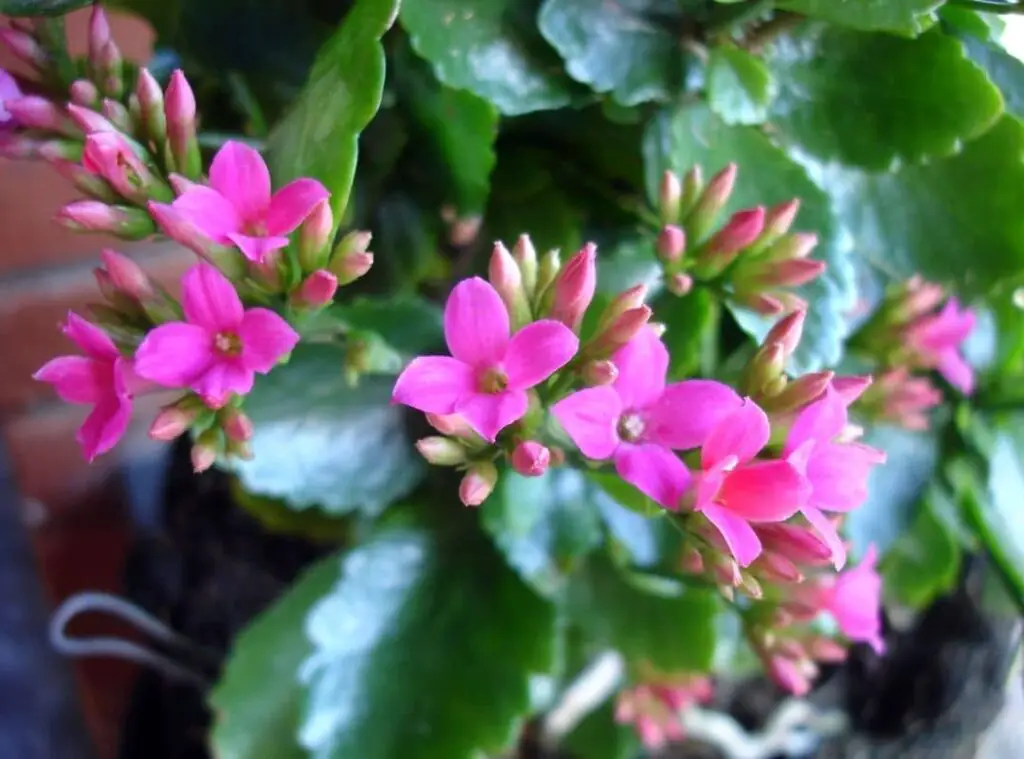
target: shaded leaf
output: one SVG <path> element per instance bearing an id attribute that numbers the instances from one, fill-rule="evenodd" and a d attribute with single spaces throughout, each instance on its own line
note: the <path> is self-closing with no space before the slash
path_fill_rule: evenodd
<path id="1" fill-rule="evenodd" d="M 947 498 L 941 493 L 933 490 L 923 500 L 911 525 L 892 546 L 885 558 L 882 569 L 887 597 L 915 609 L 924 608 L 940 595 L 954 586 L 959 576 L 961 550 L 953 527 L 937 513 L 937 500 Z M 956 508 L 951 503 L 948 508 Z"/>
<path id="2" fill-rule="evenodd" d="M 988 73 L 989 78 L 1000 90 L 1004 99 L 1006 112 L 1018 117 L 1024 117 L 1024 62 L 1011 55 L 995 43 L 988 43 L 974 37 L 967 36 L 963 41 L 968 57 Z"/>
<path id="3" fill-rule="evenodd" d="M 561 747 L 575 759 L 632 759 L 640 753 L 640 742 L 634 728 L 630 725 L 617 724 L 614 718 L 614 699 L 611 699 L 602 706 L 590 712 L 564 740 Z"/>
<path id="4" fill-rule="evenodd" d="M 677 297 L 666 291 L 654 302 L 655 319 L 667 326 L 662 339 L 668 349 L 671 361 L 667 378 L 670 382 L 682 380 L 696 375 L 711 376 L 716 368 L 719 333 L 720 305 L 708 288 L 697 287 L 685 296 Z"/>
<path id="5" fill-rule="evenodd" d="M 780 0 L 776 4 L 779 8 L 792 11 L 840 25 L 862 30 L 888 31 L 910 36 L 921 33 L 934 22 L 933 11 L 943 4 L 944 0 Z"/>
<path id="6" fill-rule="evenodd" d="M 708 59 L 705 87 L 710 108 L 727 124 L 761 124 L 767 119 L 769 109 L 778 91 L 778 85 L 772 73 L 758 57 L 736 46 L 727 44 L 713 47 Z"/>

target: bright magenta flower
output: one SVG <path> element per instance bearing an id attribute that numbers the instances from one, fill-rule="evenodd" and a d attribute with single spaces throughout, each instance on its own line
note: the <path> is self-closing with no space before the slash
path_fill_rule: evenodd
<path id="1" fill-rule="evenodd" d="M 906 328 L 905 336 L 908 343 L 930 367 L 934 367 L 952 385 L 965 394 L 972 394 L 974 387 L 974 371 L 960 354 L 960 346 L 967 338 L 975 326 L 976 316 L 973 310 L 961 307 L 956 298 L 950 298 L 938 313 L 918 318 Z"/>
<path id="2" fill-rule="evenodd" d="M 187 271 L 183 278 L 183 307 L 186 321 L 163 324 L 151 331 L 138 348 L 135 359 L 135 368 L 139 376 L 166 387 L 192 388 L 212 407 L 222 407 L 231 393 L 246 394 L 252 388 L 255 373 L 266 374 L 297 345 L 300 336 L 284 319 L 272 311 L 262 308 L 245 309 L 231 282 L 214 267 L 201 262 Z"/>
<path id="3" fill-rule="evenodd" d="M 393 401 L 432 414 L 459 414 L 486 440 L 494 442 L 499 432 L 524 416 L 528 405 L 527 390 L 540 383 L 569 362 L 578 349 L 578 339 L 564 324 L 551 320 L 541 320 L 527 325 L 511 336 L 509 315 L 497 291 L 483 279 L 475 277 L 461 281 L 453 290 L 447 302 L 444 317 L 445 338 L 452 356 L 425 356 L 414 359 L 399 376 L 393 391 Z"/>
<path id="4" fill-rule="evenodd" d="M 822 397 L 802 410 L 795 420 L 787 438 L 783 454 L 809 481 L 813 491 L 800 511 L 830 547 L 836 568 L 841 568 L 846 559 L 845 547 L 835 527 L 823 512 L 847 512 L 861 505 L 868 495 L 868 476 L 872 467 L 885 461 L 885 454 L 864 444 L 835 442 L 848 423 L 848 410 L 840 394 L 830 386 Z"/>
<path id="5" fill-rule="evenodd" d="M 7 110 L 4 105 L 5 101 L 20 98 L 22 94 L 18 85 L 14 78 L 5 70 L 0 67 L 0 129 L 14 125 L 11 114 Z"/>
<path id="6" fill-rule="evenodd" d="M 877 552 L 872 544 L 867 550 L 861 562 L 854 568 L 841 573 L 836 577 L 832 586 L 825 591 L 825 608 L 835 619 L 842 633 L 851 640 L 868 644 L 879 654 L 885 650 L 881 634 L 880 608 L 881 604 L 882 581 L 876 570 Z"/>
<path id="7" fill-rule="evenodd" d="M 133 371 L 131 361 L 121 355 L 114 343 L 103 330 L 71 312 L 63 331 L 85 354 L 62 356 L 52 359 L 34 374 L 34 379 L 52 384 L 58 396 L 66 402 L 93 406 L 92 410 L 79 429 L 76 436 L 86 458 L 90 461 L 113 448 L 124 434 L 132 414 L 132 396 L 142 385 Z"/>
<path id="8" fill-rule="evenodd" d="M 702 472 L 696 476 L 694 509 L 702 513 L 721 534 L 732 555 L 742 567 L 749 566 L 762 552 L 762 543 L 750 523 L 779 522 L 790 517 L 804 506 L 812 489 L 806 478 L 787 460 L 753 460 L 770 439 L 770 424 L 766 413 L 748 398 L 743 405 L 722 418 L 708 437 L 701 451 Z"/>
<path id="9" fill-rule="evenodd" d="M 739 396 L 724 384 L 707 380 L 690 380 L 665 386 L 669 357 L 666 347 L 651 329 L 644 327 L 634 338 L 610 358 L 619 373 L 611 385 L 587 388 L 574 393 L 553 405 L 552 412 L 583 455 L 596 460 L 614 459 L 618 475 L 664 507 L 676 509 L 691 479 L 686 467 L 672 451 L 690 449 L 702 445 L 717 423 L 727 414 L 741 405 Z"/>
<path id="10" fill-rule="evenodd" d="M 238 142 L 228 141 L 218 152 L 212 162 L 209 174 L 209 186 L 198 185 L 186 190 L 171 206 L 218 245 L 236 245 L 250 261 L 261 262 L 267 253 L 285 247 L 288 243 L 287 235 L 296 229 L 320 203 L 329 197 L 329 193 L 319 181 L 307 178 L 297 179 L 272 194 L 269 170 L 257 150 Z"/>

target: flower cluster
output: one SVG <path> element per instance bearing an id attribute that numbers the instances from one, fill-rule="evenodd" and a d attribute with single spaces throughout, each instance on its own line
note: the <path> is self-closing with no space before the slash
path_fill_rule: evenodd
<path id="1" fill-rule="evenodd" d="M 620 723 L 633 725 L 646 749 L 659 750 L 669 742 L 683 739 L 685 735 L 680 720 L 680 714 L 693 705 L 710 701 L 713 691 L 711 680 L 705 676 L 687 675 L 680 677 L 660 677 L 621 691 L 616 699 L 615 720 Z"/>
<path id="2" fill-rule="evenodd" d="M 127 239 L 140 239 L 160 231 L 194 251 L 201 258 L 182 278 L 179 298 L 157 285 L 128 257 L 107 249 L 95 274 L 104 303 L 90 306 L 91 321 L 70 313 L 64 332 L 83 353 L 55 358 L 36 372 L 36 379 L 51 384 L 63 400 L 93 408 L 77 435 L 87 459 L 111 450 L 126 431 L 136 395 L 163 387 L 187 392 L 160 412 L 149 429 L 153 438 L 167 441 L 189 431 L 194 433 L 193 462 L 197 471 L 211 466 L 219 455 L 247 457 L 253 424 L 240 407 L 257 374 L 266 374 L 289 356 L 301 337 L 295 326 L 332 301 L 338 288 L 366 274 L 373 262 L 368 233 L 352 232 L 332 247 L 335 227 L 327 189 L 316 179 L 302 177 L 273 192 L 269 169 L 255 148 L 229 141 L 218 150 L 205 175 L 198 141 L 195 97 L 182 71 L 173 72 L 164 90 L 145 68 L 139 69 L 133 88 L 127 86 L 120 54 L 101 6 L 95 5 L 90 20 L 86 76 L 69 83 L 67 93 L 23 95 L 25 87 L 0 70 L 0 155 L 47 160 L 89 197 L 61 208 L 57 219 L 72 229 L 103 232 Z M 29 25 L 0 29 L 0 40 L 39 76 L 33 90 L 45 93 L 60 76 Z"/>
<path id="3" fill-rule="evenodd" d="M 768 316 L 806 307 L 806 303 L 788 289 L 811 282 L 825 270 L 826 263 L 808 258 L 817 243 L 816 234 L 789 232 L 799 210 L 799 201 L 795 199 L 766 210 L 762 206 L 738 211 L 716 232 L 715 227 L 732 194 L 737 176 L 737 165 L 731 163 L 705 184 L 701 168 L 695 166 L 682 178 L 670 171 L 664 172 L 659 193 L 659 214 L 662 227 L 656 242 L 656 252 L 663 265 L 666 283 L 670 291 L 685 296 L 696 282 L 715 286 L 736 303 Z"/>

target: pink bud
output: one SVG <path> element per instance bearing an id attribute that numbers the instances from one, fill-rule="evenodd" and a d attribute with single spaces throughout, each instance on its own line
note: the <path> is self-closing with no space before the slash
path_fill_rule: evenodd
<path id="1" fill-rule="evenodd" d="M 298 292 L 298 302 L 304 305 L 315 308 L 324 306 L 331 303 L 338 288 L 338 281 L 334 274 L 321 268 L 309 275 L 303 282 Z"/>
<path id="2" fill-rule="evenodd" d="M 169 442 L 174 440 L 190 429 L 197 416 L 197 412 L 183 409 L 178 405 L 170 405 L 162 408 L 156 416 L 149 429 L 149 437 L 158 441 Z"/>
<path id="3" fill-rule="evenodd" d="M 346 285 L 357 280 L 366 274 L 372 266 L 374 259 L 373 253 L 366 251 L 354 251 L 341 259 L 332 261 L 330 270 L 338 276 L 339 285 Z"/>
<path id="4" fill-rule="evenodd" d="M 759 259 L 764 262 L 782 261 L 807 258 L 817 245 L 819 240 L 817 235 L 813 233 L 801 233 L 786 234 L 770 246 Z"/>
<path id="5" fill-rule="evenodd" d="M 800 200 L 795 198 L 770 208 L 766 213 L 763 232 L 758 242 L 762 244 L 769 244 L 788 232 L 792 225 L 800 208 Z"/>
<path id="6" fill-rule="evenodd" d="M 823 566 L 831 564 L 832 558 L 831 549 L 820 540 L 815 533 L 806 528 L 792 525 L 774 523 L 757 525 L 756 531 L 766 551 L 776 553 L 789 559 L 797 564 Z"/>
<path id="7" fill-rule="evenodd" d="M 90 109 L 72 103 L 66 106 L 68 114 L 78 127 L 87 134 L 102 132 L 117 132 L 117 130 L 111 122 L 98 113 Z"/>
<path id="8" fill-rule="evenodd" d="M 777 685 L 796 696 L 806 695 L 810 690 L 810 682 L 802 673 L 799 667 L 791 660 L 774 655 L 769 661 L 768 672 Z"/>
<path id="9" fill-rule="evenodd" d="M 795 351 L 800 341 L 806 317 L 806 311 L 795 311 L 777 322 L 770 330 L 764 340 L 764 344 L 777 343 L 783 347 L 783 354 L 787 359 Z"/>
<path id="10" fill-rule="evenodd" d="M 138 204 L 144 204 L 153 196 L 158 194 L 158 187 L 169 194 L 169 190 L 141 160 L 132 147 L 122 135 L 116 132 L 94 132 L 87 136 L 81 163 L 87 170 L 104 178 L 121 196 Z M 164 193 L 163 199 L 170 199 Z"/>
<path id="11" fill-rule="evenodd" d="M 154 291 L 151 281 L 139 265 L 129 258 L 110 249 L 102 249 L 101 256 L 106 270 L 114 287 L 136 301 L 143 301 L 152 296 Z"/>
<path id="12" fill-rule="evenodd" d="M 250 418 L 243 412 L 235 407 L 225 412 L 221 426 L 223 430 L 229 439 L 238 442 L 246 442 L 252 439 L 254 432 L 254 426 Z"/>
<path id="13" fill-rule="evenodd" d="M 772 552 L 763 552 L 754 565 L 754 569 L 763 577 L 768 580 L 781 583 L 798 583 L 803 581 L 803 575 L 799 569 L 791 560 L 780 554 Z"/>
<path id="14" fill-rule="evenodd" d="M 712 573 L 716 577 L 718 582 L 728 586 L 737 587 L 741 584 L 743 579 L 741 570 L 738 564 L 734 559 L 723 556 L 718 556 L 712 568 Z"/>
<path id="15" fill-rule="evenodd" d="M 682 259 L 686 246 L 686 236 L 684 231 L 681 227 L 669 224 L 663 227 L 656 240 L 656 252 L 661 260 L 669 264 L 675 263 Z"/>
<path id="16" fill-rule="evenodd" d="M 416 443 L 416 447 L 420 454 L 431 464 L 439 466 L 456 466 L 466 461 L 466 449 L 456 441 L 446 437 L 434 436 L 420 439 Z"/>
<path id="17" fill-rule="evenodd" d="M 698 575 L 704 573 L 704 561 L 701 552 L 691 545 L 684 549 L 682 557 L 680 561 L 680 566 L 683 571 L 688 573 Z"/>
<path id="18" fill-rule="evenodd" d="M 49 64 L 49 56 L 36 39 L 26 32 L 6 27 L 0 27 L 0 43 L 7 47 L 14 56 L 23 62 L 36 69 L 45 69 Z"/>
<path id="19" fill-rule="evenodd" d="M 601 333 L 592 342 L 593 349 L 600 357 L 609 356 L 628 343 L 643 329 L 647 328 L 653 312 L 648 306 L 644 305 L 627 311 L 618 317 Z"/>
<path id="20" fill-rule="evenodd" d="M 191 461 L 194 473 L 199 474 L 209 469 L 215 464 L 217 457 L 217 453 L 216 449 L 208 445 L 201 443 L 195 443 L 191 450 Z"/>
<path id="21" fill-rule="evenodd" d="M 140 118 L 146 135 L 155 145 L 162 146 L 166 138 L 167 129 L 163 93 L 157 81 L 145 67 L 139 69 L 135 90 L 135 95 L 138 101 Z"/>
<path id="22" fill-rule="evenodd" d="M 94 3 L 89 23 L 88 38 L 90 59 L 95 63 L 100 60 L 101 52 L 111 40 L 111 32 L 107 17 L 100 3 Z"/>
<path id="23" fill-rule="evenodd" d="M 734 298 L 737 303 L 754 311 L 759 314 L 769 317 L 779 315 L 785 311 L 785 306 L 776 296 L 765 293 L 741 291 L 734 293 Z"/>
<path id="24" fill-rule="evenodd" d="M 535 441 L 525 441 L 518 444 L 512 453 L 511 462 L 515 471 L 524 476 L 533 477 L 544 475 L 550 463 L 550 452 L 547 447 Z"/>
<path id="25" fill-rule="evenodd" d="M 153 223 L 146 214 L 138 209 L 121 206 L 111 206 L 101 202 L 85 200 L 69 203 L 58 212 L 56 220 L 63 225 L 74 230 L 85 231 L 106 232 L 128 239 L 140 239 L 153 232 Z"/>
<path id="26" fill-rule="evenodd" d="M 331 241 L 331 236 L 334 230 L 334 216 L 329 202 L 325 200 L 316 206 L 300 227 L 299 244 L 299 260 L 305 270 L 310 271 L 322 267 L 327 262 L 327 247 Z"/>
<path id="27" fill-rule="evenodd" d="M 765 210 L 759 206 L 752 209 L 740 211 L 733 215 L 723 228 L 711 238 L 703 252 L 706 256 L 727 257 L 734 256 L 754 242 L 760 235 L 764 228 Z"/>
<path id="28" fill-rule="evenodd" d="M 591 386 L 597 386 L 610 385 L 614 383 L 618 377 L 618 369 L 614 363 L 609 360 L 594 360 L 586 363 L 582 370 L 582 376 L 585 383 Z"/>
<path id="29" fill-rule="evenodd" d="M 98 105 L 100 98 L 100 94 L 94 83 L 85 79 L 74 80 L 70 87 L 70 96 L 72 104 L 84 108 L 90 109 Z"/>
<path id="30" fill-rule="evenodd" d="M 839 376 L 834 378 L 832 382 L 833 389 L 837 391 L 844 403 L 848 406 L 858 400 L 871 385 L 873 380 L 870 375 L 852 375 L 848 376 Z"/>
<path id="31" fill-rule="evenodd" d="M 496 467 L 490 462 L 479 462 L 472 465 L 462 480 L 459 487 L 459 497 L 464 505 L 473 507 L 481 505 L 493 491 L 498 479 L 498 473 Z"/>
<path id="32" fill-rule="evenodd" d="M 132 117 L 125 106 L 118 101 L 113 100 L 109 98 L 106 98 L 102 101 L 101 110 L 102 115 L 118 128 L 125 132 L 133 132 Z"/>
<path id="33" fill-rule="evenodd" d="M 121 299 L 122 295 L 113 283 L 108 273 L 104 269 L 98 268 L 94 268 L 93 273 L 98 288 L 102 296 L 109 302 L 116 304 Z"/>
<path id="34" fill-rule="evenodd" d="M 596 245 L 588 242 L 565 266 L 554 283 L 554 299 L 551 311 L 551 318 L 560 321 L 577 333 L 584 315 L 592 300 L 596 289 Z"/>
<path id="35" fill-rule="evenodd" d="M 174 137 L 189 137 L 195 130 L 196 103 L 193 91 L 185 75 L 180 69 L 176 69 L 172 74 L 169 81 L 165 97 L 165 114 L 169 133 Z"/>
<path id="36" fill-rule="evenodd" d="M 819 372 L 806 374 L 793 380 L 771 400 L 769 412 L 782 412 L 791 411 L 802 408 L 821 397 L 835 376 L 832 371 L 827 370 Z"/>
<path id="37" fill-rule="evenodd" d="M 824 261 L 809 259 L 791 259 L 767 264 L 760 274 L 752 279 L 757 285 L 772 287 L 797 287 L 815 279 L 823 273 L 827 267 Z"/>
<path id="38" fill-rule="evenodd" d="M 37 96 L 25 96 L 20 98 L 5 100 L 3 105 L 20 127 L 30 129 L 43 130 L 68 135 L 75 135 L 77 131 L 72 123 L 61 109 L 51 101 L 43 97 Z"/>
<path id="39" fill-rule="evenodd" d="M 602 313 L 598 323 L 598 331 L 602 330 L 627 311 L 637 308 L 643 305 L 648 293 L 648 287 L 643 284 L 638 284 L 617 295 L 609 304 Z"/>
<path id="40" fill-rule="evenodd" d="M 712 228 L 715 222 L 728 202 L 734 188 L 738 169 L 736 163 L 730 163 L 711 179 L 694 206 L 686 216 L 685 225 L 692 241 L 700 242 Z"/>
<path id="41" fill-rule="evenodd" d="M 501 298 L 512 320 L 514 330 L 529 321 L 530 313 L 524 288 L 521 270 L 509 251 L 499 240 L 494 245 L 488 268 L 488 279 Z"/>
<path id="42" fill-rule="evenodd" d="M 462 416 L 455 414 L 448 415 L 430 414 L 426 414 L 427 422 L 438 431 L 444 435 L 463 438 L 468 435 L 475 434 L 473 430 Z"/>
<path id="43" fill-rule="evenodd" d="M 906 292 L 898 306 L 897 314 L 900 321 L 908 321 L 932 311 L 945 299 L 946 295 L 944 288 L 937 284 L 924 281 L 919 275 L 910 279 L 906 286 Z"/>

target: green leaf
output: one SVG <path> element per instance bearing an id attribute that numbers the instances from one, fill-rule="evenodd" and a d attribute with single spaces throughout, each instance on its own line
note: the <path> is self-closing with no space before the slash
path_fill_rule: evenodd
<path id="1" fill-rule="evenodd" d="M 445 198 L 463 212 L 482 212 L 488 195 L 490 175 L 496 161 L 494 145 L 497 136 L 499 116 L 497 110 L 491 103 L 468 91 L 452 89 L 438 82 L 427 64 L 403 46 L 397 59 L 404 100 L 432 147 L 433 156 L 440 171 L 449 176 L 451 197 Z"/>
<path id="2" fill-rule="evenodd" d="M 620 0 L 614 3 L 603 0 L 545 0 L 538 18 L 540 31 L 565 59 L 569 76 L 601 93 L 610 93 L 614 99 L 627 106 L 654 100 L 666 101 L 682 90 L 685 68 L 682 46 L 673 26 L 679 23 L 680 11 L 678 0 Z"/>
<path id="3" fill-rule="evenodd" d="M 614 702 L 610 699 L 603 706 L 590 712 L 564 740 L 562 746 L 574 759 L 633 759 L 640 754 L 640 742 L 633 726 L 618 724 L 614 718 Z"/>
<path id="4" fill-rule="evenodd" d="M 888 31 L 910 36 L 918 34 L 930 27 L 934 21 L 933 11 L 943 4 L 944 0 L 780 0 L 776 4 L 778 8 L 792 11 L 840 25 L 864 31 Z"/>
<path id="5" fill-rule="evenodd" d="M 665 674 L 708 671 L 714 657 L 716 636 L 716 620 L 719 608 L 718 599 L 712 591 L 673 583 L 671 588 L 655 588 L 648 584 L 641 584 L 622 573 L 605 558 L 594 557 L 573 579 L 567 600 L 570 618 L 582 627 L 590 637 L 619 651 L 630 666 L 649 664 Z"/>
<path id="6" fill-rule="evenodd" d="M 406 30 L 417 53 L 431 63 L 438 79 L 453 88 L 468 90 L 491 102 L 504 114 L 515 115 L 561 107 L 571 102 L 575 88 L 561 70 L 557 57 L 540 36 L 535 25 L 536 2 L 532 0 L 404 0 L 401 10 L 401 23 Z"/>
<path id="7" fill-rule="evenodd" d="M 861 556 L 869 544 L 874 543 L 881 555 L 885 553 L 913 521 L 918 503 L 935 472 L 939 453 L 938 441 L 933 433 L 913 432 L 885 425 L 871 427 L 863 442 L 887 453 L 887 463 L 873 468 L 869 480 L 868 498 L 862 505 L 847 516 L 844 527 L 855 548 L 854 553 Z"/>
<path id="8" fill-rule="evenodd" d="M 297 743 L 302 694 L 298 678 L 299 667 L 312 651 L 304 630 L 305 619 L 311 607 L 328 593 L 340 575 L 337 557 L 329 557 L 310 568 L 268 609 L 251 622 L 237 637 L 220 680 L 209 696 L 209 703 L 217 717 L 210 737 L 217 759 L 303 759 L 307 755 Z"/>
<path id="9" fill-rule="evenodd" d="M 948 521 L 938 514 L 936 501 L 947 498 L 943 493 L 933 490 L 924 498 L 910 527 L 893 545 L 884 560 L 882 571 L 887 597 L 911 608 L 920 609 L 930 604 L 934 599 L 954 586 L 959 576 L 961 552 L 956 533 Z M 950 503 L 947 508 L 956 508 Z"/>
<path id="10" fill-rule="evenodd" d="M 817 232 L 821 241 L 814 254 L 827 262 L 828 268 L 822 276 L 797 291 L 810 305 L 801 343 L 791 359 L 791 371 L 800 374 L 835 365 L 841 357 L 843 340 L 848 331 L 847 314 L 853 306 L 856 290 L 848 243 L 840 240 L 840 231 L 829 198 L 809 177 L 806 170 L 792 160 L 759 130 L 749 126 L 726 126 L 705 108 L 690 107 L 664 113 L 652 122 L 645 136 L 644 151 L 648 192 L 653 203 L 657 197 L 657 185 L 663 171 L 670 168 L 681 174 L 695 164 L 701 164 L 707 173 L 716 172 L 733 160 L 740 166 L 739 177 L 728 208 L 730 212 L 758 205 L 768 205 L 799 197 L 803 203 L 794 228 Z M 729 306 L 741 327 L 760 342 L 773 322 L 749 311 Z"/>
<path id="11" fill-rule="evenodd" d="M 697 375 L 710 376 L 716 368 L 719 332 L 720 305 L 711 290 L 698 286 L 684 297 L 677 297 L 666 291 L 654 301 L 655 319 L 667 326 L 662 340 L 668 349 L 671 361 L 668 376 L 670 382 L 678 381 Z"/>
<path id="12" fill-rule="evenodd" d="M 91 4 L 94 0 L 0 0 L 0 14 L 12 17 L 27 16 L 55 16 L 62 15 Z"/>
<path id="13" fill-rule="evenodd" d="M 990 43 L 968 36 L 963 39 L 963 44 L 970 59 L 987 72 L 990 79 L 1000 90 L 1005 102 L 1005 111 L 1018 117 L 1024 117 L 1024 63 L 996 44 Z"/>
<path id="14" fill-rule="evenodd" d="M 562 467 L 548 470 L 542 477 L 525 477 L 513 471 L 502 472 L 496 492 L 480 507 L 481 523 L 511 565 L 528 584 L 543 595 L 549 596 L 559 590 L 578 562 L 602 543 L 603 536 L 600 516 L 594 503 L 595 488 L 577 470 Z"/>
<path id="15" fill-rule="evenodd" d="M 288 114 L 273 130 L 268 141 L 269 164 L 276 183 L 280 185 L 300 177 L 312 177 L 320 180 L 332 193 L 331 204 L 336 220 L 340 220 L 347 206 L 356 169 L 359 134 L 370 122 L 380 106 L 385 78 L 385 58 L 380 39 L 393 23 L 398 11 L 399 0 L 356 0 L 341 25 L 319 52 L 304 89 Z"/>
<path id="16" fill-rule="evenodd" d="M 377 332 L 392 347 L 403 354 L 410 356 L 435 348 L 444 342 L 442 311 L 437 305 L 416 295 L 395 295 L 387 297 L 374 297 L 362 296 L 334 303 L 329 310 L 330 317 L 336 319 L 353 329 Z"/>
<path id="17" fill-rule="evenodd" d="M 252 441 L 253 459 L 235 465 L 244 488 L 257 494 L 284 500 L 294 509 L 301 510 L 317 506 L 329 514 L 343 514 L 358 509 L 376 515 L 392 502 L 408 494 L 420 482 L 426 467 L 406 436 L 402 408 L 389 404 L 393 377 L 363 377 L 358 387 L 352 388 L 345 383 L 343 371 L 344 353 L 334 345 L 300 345 L 288 364 L 259 379 L 244 405 L 256 428 Z"/>
<path id="18" fill-rule="evenodd" d="M 761 124 L 767 119 L 769 109 L 778 91 L 778 86 L 772 73 L 759 58 L 742 49 L 730 44 L 715 46 L 710 52 L 707 68 L 705 87 L 710 108 L 727 124 Z"/>
<path id="19" fill-rule="evenodd" d="M 529 675 L 548 672 L 554 667 L 556 622 L 553 608 L 533 594 L 508 567 L 476 525 L 476 516 L 453 503 L 435 513 L 424 504 L 412 504 L 396 512 L 366 543 L 345 556 L 341 581 L 307 618 L 307 631 L 315 649 L 301 671 L 308 690 L 299 737 L 313 759 L 467 759 L 498 752 L 512 743 L 530 707 Z"/>
<path id="20" fill-rule="evenodd" d="M 586 476 L 618 504 L 644 517 L 659 517 L 664 513 L 664 509 L 654 501 L 632 485 L 624 480 L 612 471 L 589 471 Z"/>
<path id="21" fill-rule="evenodd" d="M 971 517 L 982 540 L 1013 587 L 1019 603 L 1024 603 L 1024 513 L 1021 496 L 1024 491 L 1024 468 L 1018 448 L 1011 434 L 1001 433 L 997 437 L 989 465 L 989 500 L 970 498 L 967 502 Z"/>
<path id="22" fill-rule="evenodd" d="M 965 296 L 986 291 L 1004 279 L 1024 274 L 1024 186 L 1024 125 L 1013 116 L 1005 116 L 984 135 L 966 145 L 958 155 L 922 166 L 908 166 L 895 173 L 870 175 L 830 166 L 821 170 L 821 182 L 832 195 L 843 222 L 856 241 L 859 256 L 893 278 L 905 279 L 916 273 L 941 283 L 956 283 L 957 291 Z"/>
<path id="23" fill-rule="evenodd" d="M 1003 105 L 999 90 L 988 81 L 984 71 L 965 56 L 962 42 L 936 31 L 911 39 L 818 26 L 803 34 L 782 38 L 776 45 L 772 63 L 781 87 L 773 109 L 773 121 L 786 140 L 791 140 L 816 157 L 882 171 L 898 163 L 916 163 L 957 152 L 961 144 L 985 132 L 1001 116 Z"/>

